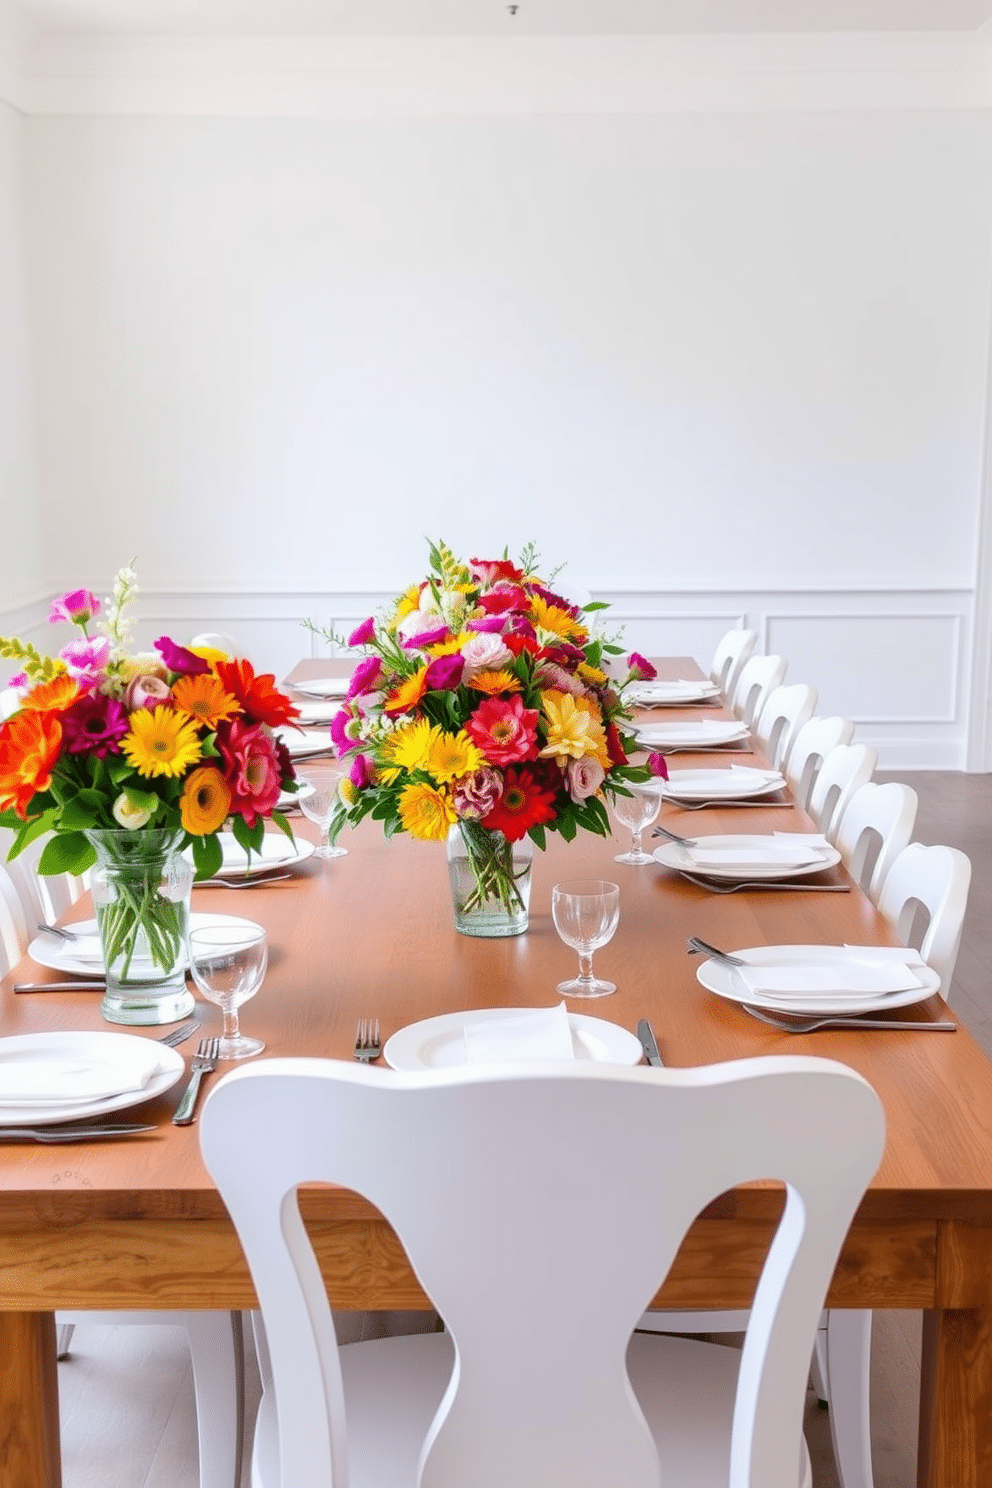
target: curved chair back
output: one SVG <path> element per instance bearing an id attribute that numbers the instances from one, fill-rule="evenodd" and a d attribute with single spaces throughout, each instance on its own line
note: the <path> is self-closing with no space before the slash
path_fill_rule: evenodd
<path id="1" fill-rule="evenodd" d="M 808 806 L 814 782 L 826 755 L 839 745 L 850 743 L 855 728 L 851 721 L 836 715 L 825 717 L 811 717 L 798 730 L 783 767 L 792 795 L 802 807 Z"/>
<path id="2" fill-rule="evenodd" d="M 910 841 L 915 824 L 918 804 L 917 794 L 910 786 L 895 782 L 883 784 L 868 782 L 861 786 L 849 800 L 837 822 L 833 841 L 851 875 L 877 905 L 882 884 L 894 860 Z"/>
<path id="3" fill-rule="evenodd" d="M 727 632 L 717 644 L 710 666 L 710 678 L 720 689 L 727 701 L 731 698 L 741 669 L 754 650 L 757 640 L 757 633 L 753 630 L 735 628 Z"/>
<path id="4" fill-rule="evenodd" d="M 971 862 L 965 853 L 948 846 L 910 843 L 894 860 L 883 883 L 878 903 L 881 913 L 890 921 L 903 944 L 908 944 L 920 906 L 926 911 L 929 921 L 918 948 L 923 959 L 939 976 L 945 1000 L 949 992 L 962 933 L 971 878 Z"/>
<path id="5" fill-rule="evenodd" d="M 872 777 L 878 759 L 877 750 L 862 744 L 837 745 L 826 755 L 815 777 L 807 807 L 822 832 L 833 842 L 840 818 L 854 793 Z"/>
<path id="6" fill-rule="evenodd" d="M 18 893 L 6 865 L 0 863 L 0 975 L 4 975 L 24 956 L 28 941 L 27 925 Z"/>
<path id="7" fill-rule="evenodd" d="M 787 669 L 787 662 L 779 655 L 751 656 L 741 670 L 731 702 L 732 712 L 750 726 L 754 722 L 770 693 L 782 683 Z"/>
<path id="8" fill-rule="evenodd" d="M 775 687 L 767 697 L 756 720 L 754 733 L 765 754 L 776 769 L 785 765 L 799 729 L 813 716 L 818 694 L 815 688 L 804 684 Z"/>
<path id="9" fill-rule="evenodd" d="M 778 1178 L 786 1189 L 783 1215 L 758 1285 L 740 1366 L 731 1451 L 737 1488 L 796 1488 L 806 1376 L 823 1298 L 849 1224 L 884 1147 L 884 1117 L 877 1096 L 854 1071 L 829 1061 L 788 1056 L 676 1071 L 543 1062 L 526 1068 L 473 1067 L 413 1074 L 314 1059 L 275 1059 L 231 1073 L 214 1088 L 200 1119 L 201 1150 L 239 1234 L 261 1305 L 277 1398 L 281 1488 L 347 1482 L 347 1441 L 342 1374 L 327 1295 L 297 1203 L 297 1186 L 314 1181 L 340 1184 L 366 1196 L 387 1218 L 453 1340 L 457 1363 L 422 1447 L 419 1481 L 434 1488 L 545 1488 L 549 1486 L 658 1488 L 659 1456 L 628 1379 L 625 1359 L 633 1330 L 701 1209 L 719 1194 L 755 1178 Z M 782 1111 L 802 1109 L 803 1122 L 782 1121 Z"/>

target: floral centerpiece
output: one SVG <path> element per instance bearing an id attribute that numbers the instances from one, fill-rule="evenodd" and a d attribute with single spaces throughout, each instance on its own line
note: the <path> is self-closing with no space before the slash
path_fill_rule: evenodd
<path id="1" fill-rule="evenodd" d="M 0 725 L 0 824 L 14 830 L 11 858 L 39 835 L 51 834 L 38 862 L 40 873 L 82 873 L 96 863 L 111 875 L 111 886 L 94 876 L 94 895 L 111 993 L 112 984 L 126 985 L 143 963 L 142 986 L 176 980 L 184 963 L 188 891 L 193 875 L 180 854 L 189 847 L 198 879 L 210 877 L 221 867 L 223 856 L 218 834 L 226 822 L 247 852 L 260 848 L 267 817 L 292 833 L 277 804 L 282 789 L 295 790 L 295 772 L 289 754 L 272 729 L 293 719 L 297 709 L 275 686 L 272 675 L 257 675 L 249 662 L 190 650 L 162 636 L 151 654 L 131 651 L 125 612 L 137 589 L 134 570 L 124 567 L 117 576 L 104 620 L 99 598 L 82 588 L 54 601 L 48 620 L 74 624 L 82 634 L 50 657 L 17 638 L 0 637 L 0 655 L 21 664 L 21 673 L 10 680 L 16 707 Z"/>
<path id="2" fill-rule="evenodd" d="M 624 731 L 630 717 L 620 691 L 627 682 L 654 678 L 653 666 L 635 653 L 628 657 L 597 626 L 599 603 L 578 607 L 553 591 L 535 572 L 536 553 L 529 548 L 517 565 L 507 559 L 461 561 L 442 543 L 430 547 L 431 573 L 405 591 L 381 619 L 368 618 L 347 640 L 367 653 L 354 672 L 344 705 L 330 723 L 337 752 L 350 765 L 331 833 L 371 815 L 389 835 L 402 830 L 421 840 L 452 841 L 469 864 L 469 886 L 455 915 L 460 929 L 479 934 L 517 933 L 527 925 L 521 880 L 527 869 L 513 865 L 513 847 L 524 839 L 543 849 L 549 830 L 571 841 L 581 828 L 606 836 L 610 829 L 606 802 L 665 768 L 660 755 L 636 765 L 629 758 L 637 743 Z"/>

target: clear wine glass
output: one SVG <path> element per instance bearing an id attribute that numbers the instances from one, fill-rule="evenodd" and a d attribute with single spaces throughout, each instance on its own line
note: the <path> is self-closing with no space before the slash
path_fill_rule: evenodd
<path id="1" fill-rule="evenodd" d="M 626 852 L 615 856 L 615 861 L 628 864 L 640 865 L 652 863 L 655 859 L 642 848 L 642 834 L 644 827 L 655 821 L 660 811 L 661 801 L 660 790 L 628 785 L 629 795 L 616 795 L 612 803 L 614 815 L 619 822 L 630 829 L 632 836 L 631 848 Z"/>
<path id="2" fill-rule="evenodd" d="M 262 1051 L 266 1045 L 261 1041 L 241 1034 L 237 1009 L 260 989 L 267 967 L 267 938 L 265 930 L 258 926 L 249 928 L 244 925 L 219 924 L 192 928 L 188 936 L 191 970 L 196 986 L 205 998 L 221 1007 L 224 1021 L 223 1035 L 219 1045 L 219 1058 L 234 1060 L 249 1057 Z"/>
<path id="3" fill-rule="evenodd" d="M 331 843 L 329 837 L 329 828 L 338 797 L 339 785 L 345 774 L 344 769 L 335 761 L 314 761 L 302 771 L 297 770 L 297 780 L 299 787 L 297 801 L 303 814 L 320 828 L 321 840 L 316 850 L 315 856 L 328 859 L 347 855 L 347 849 Z"/>
<path id="4" fill-rule="evenodd" d="M 579 977 L 558 983 L 557 990 L 564 995 L 572 997 L 598 997 L 615 992 L 617 984 L 592 976 L 592 958 L 594 950 L 612 940 L 619 921 L 619 886 L 613 883 L 597 880 L 567 882 L 555 885 L 552 892 L 552 912 L 554 924 L 559 937 L 579 953 Z"/>

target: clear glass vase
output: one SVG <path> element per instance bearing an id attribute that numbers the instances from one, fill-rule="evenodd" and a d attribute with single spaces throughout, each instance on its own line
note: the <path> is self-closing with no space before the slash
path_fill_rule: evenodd
<path id="1" fill-rule="evenodd" d="M 528 929 L 533 845 L 527 837 L 511 844 L 501 832 L 487 829 L 474 821 L 461 821 L 450 828 L 447 844 L 447 854 L 456 929 L 462 934 L 478 937 L 508 937 L 524 933 Z"/>
<path id="2" fill-rule="evenodd" d="M 93 830 L 86 833 L 98 856 L 92 875 L 92 892 L 106 968 L 106 990 L 100 1009 L 107 1022 L 134 1025 L 153 1025 L 177 1021 L 191 1012 L 196 1002 L 186 985 L 189 908 L 194 869 L 178 850 L 184 833 L 170 830 Z"/>

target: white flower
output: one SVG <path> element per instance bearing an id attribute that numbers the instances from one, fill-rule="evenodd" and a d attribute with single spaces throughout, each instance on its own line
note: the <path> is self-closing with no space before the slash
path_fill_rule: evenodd
<path id="1" fill-rule="evenodd" d="M 147 824 L 151 817 L 151 811 L 134 807 L 130 803 L 126 793 L 122 792 L 115 801 L 112 808 L 112 814 L 120 826 L 126 829 L 135 830 L 142 828 Z"/>
<path id="2" fill-rule="evenodd" d="M 476 633 L 460 650 L 465 663 L 464 677 L 467 679 L 481 671 L 498 670 L 512 663 L 513 654 L 505 644 L 501 636 L 491 633 Z"/>

